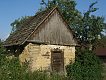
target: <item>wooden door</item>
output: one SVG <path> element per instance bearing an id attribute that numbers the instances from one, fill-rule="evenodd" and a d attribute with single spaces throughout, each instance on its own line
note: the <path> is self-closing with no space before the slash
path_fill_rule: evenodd
<path id="1" fill-rule="evenodd" d="M 52 71 L 57 72 L 63 72 L 64 70 L 64 53 L 60 50 L 56 51 L 58 50 L 55 51 L 55 50 L 51 52 L 51 65 Z"/>

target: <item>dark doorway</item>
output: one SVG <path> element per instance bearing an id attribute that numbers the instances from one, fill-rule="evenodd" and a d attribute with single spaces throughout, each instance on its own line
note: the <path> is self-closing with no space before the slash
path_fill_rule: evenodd
<path id="1" fill-rule="evenodd" d="M 63 51 L 58 49 L 55 49 L 51 51 L 51 65 L 52 71 L 57 72 L 63 72 L 64 70 L 64 52 Z"/>

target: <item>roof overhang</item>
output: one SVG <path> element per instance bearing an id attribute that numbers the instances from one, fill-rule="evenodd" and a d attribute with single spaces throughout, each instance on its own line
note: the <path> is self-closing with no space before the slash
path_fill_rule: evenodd
<path id="1" fill-rule="evenodd" d="M 78 46 L 75 44 L 52 44 L 48 42 L 45 42 L 37 40 L 36 41 L 34 40 L 27 40 L 26 42 L 30 43 L 39 44 L 51 45 L 55 45 L 68 46 Z"/>

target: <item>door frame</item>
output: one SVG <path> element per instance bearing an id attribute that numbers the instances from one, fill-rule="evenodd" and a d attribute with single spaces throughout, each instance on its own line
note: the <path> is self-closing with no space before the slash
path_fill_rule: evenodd
<path id="1" fill-rule="evenodd" d="M 53 71 L 53 66 L 52 68 L 53 64 L 53 60 L 52 62 L 53 58 L 53 53 L 58 52 L 56 53 L 61 53 L 62 59 L 62 68 L 63 70 L 59 72 L 64 72 L 65 71 L 64 66 L 64 51 L 62 49 L 56 48 L 57 49 L 52 49 L 51 52 L 51 71 Z"/>

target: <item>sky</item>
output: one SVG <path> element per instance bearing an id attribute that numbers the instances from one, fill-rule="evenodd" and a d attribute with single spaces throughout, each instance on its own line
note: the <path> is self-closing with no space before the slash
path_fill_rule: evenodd
<path id="1" fill-rule="evenodd" d="M 22 17 L 23 16 L 31 16 L 35 14 L 40 7 L 40 4 L 41 0 L 0 0 L 0 39 L 4 39 L 2 40 L 6 39 L 9 35 L 11 31 L 11 27 L 10 25 L 14 20 Z M 106 9 L 105 11 L 106 5 L 106 0 L 76 0 L 77 5 L 76 8 L 77 9 L 81 12 L 83 13 L 86 12 L 89 6 L 92 2 L 98 1 L 98 3 L 94 6 L 100 9 L 92 14 L 99 16 L 104 16 L 102 17 L 106 18 Z M 105 21 L 106 23 L 106 20 Z"/>

